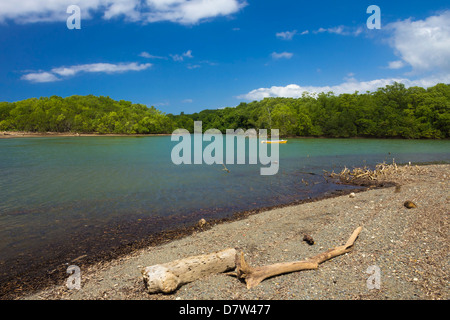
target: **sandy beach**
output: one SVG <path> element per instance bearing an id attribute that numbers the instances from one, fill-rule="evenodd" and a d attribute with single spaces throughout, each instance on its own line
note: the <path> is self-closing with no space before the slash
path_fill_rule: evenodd
<path id="1" fill-rule="evenodd" d="M 269 210 L 236 221 L 213 225 L 206 225 L 205 229 L 186 237 L 163 244 L 138 250 L 117 260 L 99 263 L 81 270 L 81 289 L 68 289 L 65 282 L 21 298 L 37 300 L 41 299 L 184 300 L 209 300 L 213 299 L 234 300 L 252 300 L 261 299 L 288 300 L 373 299 L 392 300 L 415 299 L 449 299 L 449 263 L 448 218 L 450 165 L 404 166 L 382 177 L 386 181 L 394 181 L 402 187 L 390 187 L 358 192 L 353 196 L 345 195 L 318 201 Z M 252 289 L 247 289 L 245 284 L 234 277 L 223 274 L 214 274 L 182 286 L 172 294 L 149 294 L 145 288 L 141 273 L 143 267 L 230 248 L 244 252 L 247 261 L 252 267 L 306 259 L 338 245 L 343 245 L 352 232 L 360 225 L 363 229 L 355 243 L 353 251 L 324 262 L 317 270 L 307 270 L 280 275 L 267 279 Z M 368 268 L 378 267 L 380 271 L 380 288 L 368 287 Z M 316 244 L 310 246 L 303 240 L 304 234 L 312 236 Z M 406 200 L 414 202 L 418 207 L 409 209 L 404 206 Z"/>

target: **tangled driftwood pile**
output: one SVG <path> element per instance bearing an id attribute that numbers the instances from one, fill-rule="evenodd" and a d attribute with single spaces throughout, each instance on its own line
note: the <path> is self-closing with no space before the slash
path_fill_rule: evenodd
<path id="1" fill-rule="evenodd" d="M 414 170 L 418 172 L 422 169 L 417 166 L 411 166 L 411 163 L 404 165 L 400 166 L 395 163 L 395 160 L 393 160 L 392 164 L 386 164 L 385 162 L 377 164 L 373 170 L 366 166 L 359 168 L 354 168 L 351 170 L 346 167 L 339 173 L 335 173 L 334 171 L 330 173 L 326 171 L 323 173 L 327 177 L 336 178 L 343 182 L 349 183 L 353 182 L 358 179 L 362 179 L 372 181 L 379 181 L 384 180 L 388 177 L 392 178 L 393 175 L 403 175 Z"/>

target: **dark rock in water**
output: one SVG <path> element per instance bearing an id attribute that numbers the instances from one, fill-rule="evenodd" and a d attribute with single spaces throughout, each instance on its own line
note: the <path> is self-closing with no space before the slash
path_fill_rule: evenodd
<path id="1" fill-rule="evenodd" d="M 413 208 L 417 208 L 417 206 L 411 201 L 405 201 L 404 206 L 409 209 Z"/>

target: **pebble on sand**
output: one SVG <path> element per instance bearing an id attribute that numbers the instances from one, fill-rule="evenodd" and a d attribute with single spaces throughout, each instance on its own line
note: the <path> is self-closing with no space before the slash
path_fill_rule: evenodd
<path id="1" fill-rule="evenodd" d="M 405 207 L 409 209 L 413 208 L 417 208 L 416 204 L 415 204 L 411 201 L 405 201 L 404 204 Z"/>

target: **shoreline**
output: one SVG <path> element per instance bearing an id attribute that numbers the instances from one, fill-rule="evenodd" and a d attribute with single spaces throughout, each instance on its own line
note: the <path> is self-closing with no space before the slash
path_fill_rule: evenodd
<path id="1" fill-rule="evenodd" d="M 36 292 L 46 289 L 64 281 L 67 277 L 66 268 L 71 262 L 77 262 L 77 266 L 81 268 L 89 268 L 99 263 L 108 263 L 122 259 L 122 258 L 149 247 L 156 247 L 206 231 L 218 225 L 240 221 L 267 211 L 286 208 L 342 196 L 352 193 L 357 193 L 369 190 L 394 186 L 394 183 L 386 182 L 378 183 L 363 181 L 353 183 L 337 183 L 344 185 L 352 186 L 355 188 L 344 189 L 328 192 L 316 197 L 301 199 L 290 202 L 248 210 L 238 211 L 227 217 L 207 220 L 205 225 L 200 226 L 196 224 L 192 225 L 170 228 L 163 231 L 147 235 L 146 238 L 131 242 L 123 246 L 115 247 L 109 252 L 99 252 L 93 255 L 80 255 L 71 260 L 65 259 L 66 263 L 61 263 L 62 259 L 58 259 L 59 263 L 54 260 L 47 260 L 49 263 L 46 268 L 50 267 L 44 277 L 40 279 L 35 275 L 38 273 L 42 274 L 44 268 L 38 266 L 30 267 L 27 274 L 19 274 L 21 281 L 11 280 L 5 281 L 0 288 L 0 300 L 4 300 L 19 299 L 26 295 L 31 295 Z M 111 226 L 111 229 L 107 229 L 106 234 L 114 233 L 115 228 Z M 199 220 L 205 217 L 203 213 L 196 218 Z"/>
<path id="2" fill-rule="evenodd" d="M 165 136 L 170 136 L 174 133 L 150 134 L 121 134 L 109 133 L 105 134 L 97 133 L 87 133 L 57 132 L 33 132 L 11 131 L 0 131 L 0 139 L 20 138 L 47 137 L 142 137 Z M 366 137 L 362 136 L 354 137 L 341 137 L 311 136 L 284 136 L 279 138 L 288 139 L 355 139 L 364 139 L 369 140 L 373 139 L 390 140 L 435 140 L 439 141 L 444 140 L 450 140 L 450 138 L 437 139 L 431 138 L 410 139 L 399 137 Z"/>
<path id="3" fill-rule="evenodd" d="M 212 276 L 203 281 L 198 281 L 184 286 L 171 295 L 151 295 L 145 292 L 140 274 L 140 267 L 166 262 L 188 256 L 221 250 L 228 246 L 241 248 L 250 258 L 250 264 L 259 265 L 309 256 L 312 251 L 339 245 L 338 240 L 347 237 L 349 230 L 355 227 L 358 220 L 362 220 L 363 231 L 356 245 L 356 257 L 358 262 L 352 266 L 353 270 L 360 265 L 367 267 L 367 263 L 382 263 L 373 258 L 388 255 L 387 260 L 383 260 L 382 273 L 389 273 L 393 267 L 388 264 L 395 263 L 395 276 L 403 269 L 419 264 L 423 273 L 430 261 L 439 264 L 443 254 L 448 256 L 448 238 L 440 236 L 437 246 L 427 246 L 426 252 L 434 252 L 424 257 L 422 249 L 417 252 L 417 246 L 412 246 L 409 253 L 407 242 L 420 242 L 422 238 L 410 237 L 408 228 L 414 230 L 416 224 L 435 223 L 435 219 L 422 219 L 424 215 L 435 214 L 440 218 L 429 232 L 444 232 L 449 229 L 443 205 L 449 200 L 447 194 L 450 165 L 411 166 L 411 172 L 403 172 L 404 176 L 389 175 L 381 182 L 387 184 L 383 187 L 352 191 L 357 195 L 352 198 L 344 194 L 271 208 L 248 212 L 227 221 L 209 221 L 204 228 L 194 227 L 183 234 L 174 234 L 172 240 L 164 239 L 161 243 L 137 248 L 114 259 L 83 265 L 82 260 L 76 262 L 83 271 L 82 290 L 67 290 L 64 284 L 65 275 L 58 283 L 37 291 L 25 293 L 14 298 L 35 299 L 149 299 L 153 300 L 190 299 L 308 299 L 312 293 L 306 296 L 298 290 L 298 281 L 291 280 L 306 276 L 311 281 L 316 281 L 312 276 L 320 271 L 294 273 L 275 277 L 262 283 L 257 289 L 248 291 L 238 280 L 222 275 Z M 405 282 L 391 284 L 391 275 L 383 281 L 389 289 L 383 290 L 367 291 L 364 280 L 355 294 L 349 295 L 350 287 L 341 292 L 333 291 L 331 298 L 348 299 L 430 299 L 448 299 L 448 290 L 435 277 L 445 274 L 445 267 L 433 268 L 436 274 L 429 274 L 430 279 L 420 279 L 420 273 Z M 345 279 L 345 268 L 340 263 L 348 264 L 345 259 L 350 254 L 327 263 L 336 268 L 324 269 L 326 273 L 340 271 Z M 329 299 L 329 287 L 322 284 L 311 291 L 320 299 Z M 308 232 L 317 240 L 318 246 L 308 246 L 301 242 L 302 232 Z M 410 211 L 402 206 L 405 199 L 414 200 L 419 207 Z M 284 288 L 293 295 L 277 294 L 273 286 L 282 281 Z M 225 286 L 225 290 L 217 292 L 207 288 L 211 286 Z M 387 229 L 389 235 L 379 234 L 372 229 Z M 393 250 L 388 246 L 398 241 L 401 245 Z M 395 192 L 395 184 L 402 185 L 400 192 Z M 395 240 L 398 233 L 402 233 L 405 239 Z M 272 229 L 276 229 L 275 233 L 280 239 L 272 235 Z M 413 262 L 407 260 L 417 254 Z M 394 259 L 399 259 L 405 263 L 399 264 Z M 434 287 L 430 294 L 427 287 Z M 388 185 L 389 180 L 396 183 Z M 370 208 L 361 207 L 362 203 Z M 384 250 L 387 245 L 391 250 Z M 415 288 L 420 284 L 423 288 Z M 361 278 L 361 271 L 357 277 Z M 397 252 L 401 253 L 400 259 Z"/>

